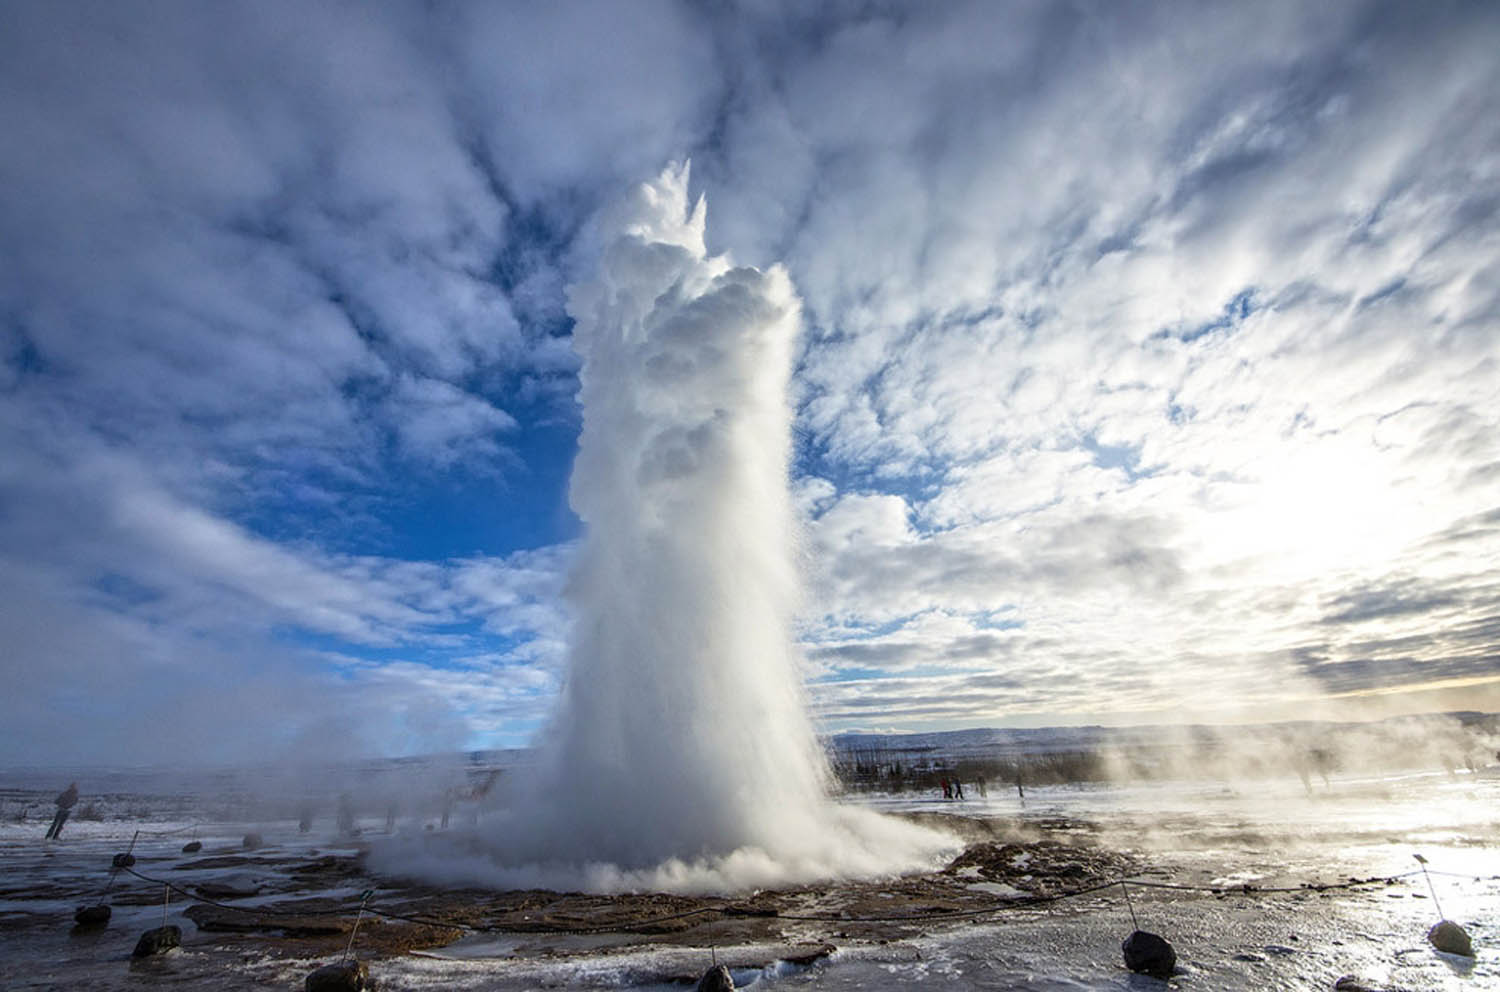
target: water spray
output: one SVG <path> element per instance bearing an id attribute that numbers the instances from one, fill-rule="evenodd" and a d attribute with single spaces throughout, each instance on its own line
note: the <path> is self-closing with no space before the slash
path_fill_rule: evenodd
<path id="1" fill-rule="evenodd" d="M 565 594 L 574 614 L 566 680 L 533 766 L 516 773 L 500 813 L 462 850 L 435 838 L 406 858 L 392 855 L 389 867 L 444 881 L 565 890 L 722 892 L 929 869 L 960 847 L 947 833 L 832 802 L 828 766 L 805 702 L 794 624 L 802 605 L 796 511 L 791 492 L 793 405 L 790 386 L 800 322 L 800 301 L 784 269 L 743 267 L 706 251 L 706 203 L 689 198 L 689 170 L 683 164 L 638 187 L 599 217 L 598 259 L 592 275 L 567 290 L 583 415 L 568 499 L 584 527 Z"/>

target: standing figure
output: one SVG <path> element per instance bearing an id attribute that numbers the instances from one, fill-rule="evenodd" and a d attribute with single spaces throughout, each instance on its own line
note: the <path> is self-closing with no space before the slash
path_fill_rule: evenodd
<path id="1" fill-rule="evenodd" d="M 944 777 L 940 779 L 940 783 L 944 799 L 952 799 L 950 783 L 947 778 Z"/>
<path id="2" fill-rule="evenodd" d="M 337 826 L 340 834 L 352 836 L 358 833 L 355 826 L 355 816 L 350 797 L 346 793 L 339 796 L 337 811 Z"/>
<path id="3" fill-rule="evenodd" d="M 955 778 L 952 782 L 952 786 L 955 798 L 962 801 L 965 797 L 962 788 L 961 781 Z"/>
<path id="4" fill-rule="evenodd" d="M 78 800 L 78 791 L 76 782 L 72 782 L 56 799 L 57 810 L 46 834 L 46 839 L 59 839 L 61 831 L 70 814 L 72 808 Z"/>

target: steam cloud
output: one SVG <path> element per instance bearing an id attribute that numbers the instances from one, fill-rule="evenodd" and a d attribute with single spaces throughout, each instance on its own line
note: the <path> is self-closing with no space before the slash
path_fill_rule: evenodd
<path id="1" fill-rule="evenodd" d="M 689 207 L 685 164 L 638 188 L 601 218 L 602 251 L 596 278 L 570 290 L 584 417 L 570 500 L 588 529 L 568 592 L 577 616 L 569 678 L 536 766 L 520 776 L 482 830 L 466 839 L 464 855 L 427 844 L 418 870 L 439 880 L 609 890 L 640 888 L 711 891 L 922 868 L 954 844 L 942 834 L 833 803 L 827 797 L 827 768 L 804 705 L 791 628 L 799 587 L 788 473 L 791 415 L 787 386 L 799 322 L 799 301 L 784 270 L 738 267 L 705 251 L 705 202 Z"/>

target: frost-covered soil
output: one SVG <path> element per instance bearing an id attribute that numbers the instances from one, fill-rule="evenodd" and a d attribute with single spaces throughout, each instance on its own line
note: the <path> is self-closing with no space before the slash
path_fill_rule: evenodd
<path id="1" fill-rule="evenodd" d="M 1308 797 L 1298 782 L 1033 789 L 1023 805 L 1012 792 L 960 803 L 921 797 L 866 797 L 874 808 L 949 825 L 967 843 L 963 854 L 934 874 L 721 897 L 455 892 L 365 872 L 362 851 L 386 836 L 385 818 L 362 817 L 359 838 L 338 836 L 327 816 L 303 834 L 294 819 L 259 818 L 198 796 L 84 792 L 98 820 L 71 820 L 60 843 L 43 842 L 54 789 L 0 788 L 0 987 L 121 989 L 171 985 L 228 989 L 299 988 L 307 971 L 342 954 L 361 891 L 375 889 L 372 905 L 422 922 L 365 917 L 353 945 L 384 989 L 682 988 L 719 956 L 741 987 L 845 989 L 1330 989 L 1340 975 L 1354 974 L 1371 989 L 1500 989 L 1500 774 L 1487 773 L 1335 782 Z M 1133 925 L 1118 886 L 1039 905 L 1029 897 L 1072 893 L 1122 876 L 1219 892 L 1132 886 L 1131 899 L 1141 927 L 1167 936 L 1179 953 L 1179 973 L 1166 983 L 1124 971 L 1118 945 Z M 163 887 L 122 873 L 105 893 L 111 855 L 127 847 L 137 829 L 135 870 L 188 891 L 169 895 L 164 918 L 184 929 L 184 947 L 160 958 L 132 963 L 128 955 L 140 933 L 163 922 Z M 1420 874 L 1343 890 L 1301 887 L 1401 875 L 1416 868 L 1413 852 L 1428 857 L 1444 915 L 1466 927 L 1479 953 L 1473 961 L 1438 954 L 1422 938 L 1439 913 Z M 75 907 L 103 900 L 114 908 L 109 926 L 90 933 L 72 928 Z M 436 820 L 413 815 L 394 829 L 421 833 Z M 245 851 L 243 837 L 253 830 L 264 845 Z"/>

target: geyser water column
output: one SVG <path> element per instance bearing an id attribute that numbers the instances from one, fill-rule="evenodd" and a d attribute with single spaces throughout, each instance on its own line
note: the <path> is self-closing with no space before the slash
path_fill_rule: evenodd
<path id="1" fill-rule="evenodd" d="M 799 303 L 784 270 L 736 267 L 704 250 L 705 203 L 688 208 L 688 168 L 682 165 L 639 188 L 601 218 L 603 245 L 596 277 L 569 290 L 584 420 L 569 496 L 586 529 L 568 593 L 576 618 L 568 677 L 546 751 L 556 781 L 567 791 L 577 855 L 632 867 L 757 847 L 771 853 L 794 844 L 808 817 L 825 802 L 824 766 L 803 701 L 790 631 L 799 589 L 788 478 L 791 413 L 787 392 L 799 319 Z"/>
<path id="2" fill-rule="evenodd" d="M 527 801 L 550 812 L 545 859 L 614 866 L 589 876 L 590 885 L 717 889 L 916 868 L 953 845 L 949 837 L 832 803 L 827 796 L 827 767 L 805 706 L 792 626 L 800 589 L 789 472 L 792 415 L 788 387 L 800 317 L 799 301 L 784 270 L 738 267 L 705 251 L 705 201 L 689 206 L 686 164 L 640 186 L 600 219 L 601 249 L 596 276 L 568 293 L 581 374 L 582 432 L 569 496 L 586 529 L 568 593 L 576 615 L 567 682 L 542 749 L 543 786 Z"/>
<path id="3" fill-rule="evenodd" d="M 788 474 L 792 414 L 787 391 L 799 321 L 799 303 L 785 271 L 738 267 L 705 251 L 705 203 L 689 207 L 687 166 L 680 166 L 641 186 L 601 217 L 597 273 L 568 292 L 580 372 L 583 426 L 569 495 L 586 528 L 567 591 L 576 619 L 565 686 L 533 766 L 510 777 L 497 807 L 474 833 L 419 838 L 376 854 L 377 867 L 449 883 L 598 891 L 637 889 L 708 892 L 925 868 L 957 845 L 949 836 L 829 800 L 825 762 L 806 710 L 791 629 L 799 588 Z"/>

